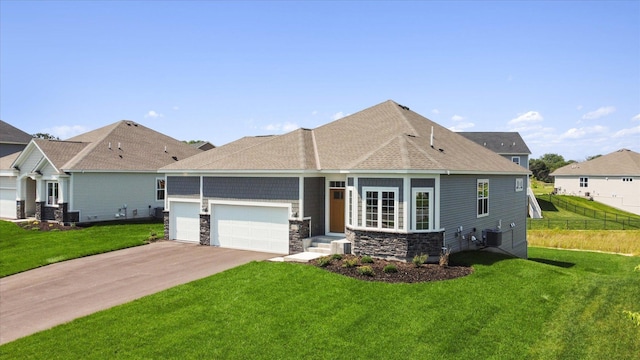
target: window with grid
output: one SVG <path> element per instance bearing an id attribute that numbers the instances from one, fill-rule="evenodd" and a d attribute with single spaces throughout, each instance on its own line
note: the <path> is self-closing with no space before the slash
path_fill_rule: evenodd
<path id="1" fill-rule="evenodd" d="M 433 190 L 429 188 L 422 189 L 413 189 L 413 225 L 415 230 L 431 230 L 431 219 L 433 215 L 433 210 L 431 206 L 432 196 Z"/>
<path id="2" fill-rule="evenodd" d="M 489 214 L 488 203 L 489 205 L 489 180 L 485 179 L 478 179 L 477 182 L 477 217 L 486 216 Z"/>
<path id="3" fill-rule="evenodd" d="M 588 186 L 588 177 L 580 177 L 579 180 L 579 186 L 582 188 L 587 188 Z"/>
<path id="4" fill-rule="evenodd" d="M 156 199 L 157 201 L 161 201 L 165 199 L 165 179 L 163 178 L 157 178 L 156 181 Z"/>
<path id="5" fill-rule="evenodd" d="M 383 229 L 396 229 L 397 227 L 397 189 L 381 188 L 364 188 L 365 197 L 364 201 L 365 217 L 365 227 Z"/>

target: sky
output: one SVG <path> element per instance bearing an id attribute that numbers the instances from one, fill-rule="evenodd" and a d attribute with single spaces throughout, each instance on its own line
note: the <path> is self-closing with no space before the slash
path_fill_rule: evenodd
<path id="1" fill-rule="evenodd" d="M 624 148 L 640 152 L 640 1 L 352 1 L 278 1 L 10 1 L 0 0 L 0 119 L 29 133 L 48 133 L 65 139 L 127 118 L 180 140 L 205 140 L 220 146 L 245 136 L 280 134 L 299 128 L 314 128 L 390 99 L 454 131 L 518 131 L 536 159 L 547 153 L 561 154 L 566 160 L 584 161 L 588 156 L 603 155 Z"/>

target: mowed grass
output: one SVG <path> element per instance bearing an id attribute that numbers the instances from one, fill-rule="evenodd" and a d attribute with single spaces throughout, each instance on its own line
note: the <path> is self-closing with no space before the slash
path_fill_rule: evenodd
<path id="1" fill-rule="evenodd" d="M 534 246 L 565 249 L 576 249 L 598 251 L 617 253 L 640 256 L 640 230 L 528 230 L 527 237 L 530 246 Z"/>
<path id="2" fill-rule="evenodd" d="M 111 224 L 97 224 L 87 228 L 65 231 L 49 231 L 25 230 L 13 223 L 5 221 L 0 221 L 0 277 L 6 276 L 53 263 L 71 259 L 115 250 L 145 244 L 151 232 L 162 233 L 163 224 L 158 223 L 117 225 Z"/>
<path id="3" fill-rule="evenodd" d="M 474 265 L 475 273 L 467 277 L 447 281 L 413 284 L 393 284 L 364 282 L 334 274 L 312 266 L 287 263 L 255 262 L 197 281 L 170 289 L 0 346 L 0 359 L 60 358 L 65 359 L 150 358 L 272 359 L 400 359 L 405 358 L 470 359 L 631 359 L 640 354 L 640 329 L 624 311 L 640 312 L 640 272 L 633 269 L 640 263 L 640 258 L 596 253 L 530 248 L 530 261 L 484 252 L 469 252 L 452 255 L 452 261 Z"/>

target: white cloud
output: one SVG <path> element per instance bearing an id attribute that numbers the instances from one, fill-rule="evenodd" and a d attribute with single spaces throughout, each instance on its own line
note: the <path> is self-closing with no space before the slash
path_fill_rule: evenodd
<path id="1" fill-rule="evenodd" d="M 432 113 L 437 115 L 438 114 L 440 113 L 439 109 L 435 109 L 435 108 L 431 110 Z"/>
<path id="2" fill-rule="evenodd" d="M 582 110 L 583 106 L 584 105 L 578 105 L 576 108 L 577 111 Z"/>
<path id="3" fill-rule="evenodd" d="M 601 107 L 594 111 L 589 112 L 583 115 L 581 119 L 590 120 L 597 119 L 603 117 L 616 111 L 616 108 L 612 106 L 608 106 L 604 107 Z"/>
<path id="4" fill-rule="evenodd" d="M 518 114 L 518 116 L 508 122 L 509 125 L 513 125 L 522 124 L 526 123 L 539 122 L 544 120 L 543 116 L 538 112 L 536 111 L 529 111 L 523 114 Z"/>
<path id="5" fill-rule="evenodd" d="M 46 133 L 48 133 L 61 139 L 66 139 L 82 133 L 87 132 L 86 127 L 79 125 L 64 125 L 60 126 L 55 126 L 51 128 L 43 130 Z"/>
<path id="6" fill-rule="evenodd" d="M 454 126 L 447 128 L 450 130 L 456 132 L 463 131 L 467 129 L 471 128 L 475 126 L 475 124 L 471 122 L 459 122 Z"/>
<path id="7" fill-rule="evenodd" d="M 595 125 L 597 126 L 578 128 L 572 128 L 568 130 L 559 137 L 562 139 L 577 139 L 587 136 L 585 135 L 598 134 L 604 134 L 607 130 L 605 126 Z"/>
<path id="8" fill-rule="evenodd" d="M 459 122 L 465 119 L 464 117 L 456 114 L 454 114 L 451 119 L 452 120 L 458 122 Z"/>
<path id="9" fill-rule="evenodd" d="M 312 111 L 311 115 L 312 114 L 314 116 L 318 114 L 318 112 L 319 111 L 316 110 Z"/>
<path id="10" fill-rule="evenodd" d="M 630 120 L 635 121 L 640 121 L 640 114 L 637 115 L 631 118 L 633 119 Z"/>
<path id="11" fill-rule="evenodd" d="M 277 123 L 269 124 L 263 127 L 261 127 L 265 130 L 275 132 L 289 132 L 299 128 L 298 124 L 287 122 L 283 123 Z"/>
<path id="12" fill-rule="evenodd" d="M 153 110 L 151 110 L 146 114 L 143 116 L 146 118 L 154 118 L 163 117 L 163 114 L 157 112 Z"/>
<path id="13" fill-rule="evenodd" d="M 638 134 L 640 134 L 640 125 L 637 126 L 629 129 L 623 129 L 619 131 L 618 131 L 612 136 L 616 138 L 628 136 Z"/>
<path id="14" fill-rule="evenodd" d="M 334 121 L 344 117 L 345 116 L 343 112 L 341 111 L 339 112 L 338 112 L 332 115 L 332 120 L 334 120 Z"/>

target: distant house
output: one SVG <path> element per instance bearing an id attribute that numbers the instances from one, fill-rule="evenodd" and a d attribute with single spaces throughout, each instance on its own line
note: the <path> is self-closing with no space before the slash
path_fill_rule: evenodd
<path id="1" fill-rule="evenodd" d="M 521 166 L 527 169 L 529 168 L 529 157 L 532 153 L 518 132 L 459 132 L 459 134 L 475 142 Z M 530 188 L 528 180 L 526 185 L 528 196 L 528 213 L 531 218 L 542 218 L 542 211 L 533 192 Z"/>
<path id="2" fill-rule="evenodd" d="M 1 120 L 0 121 L 0 218 L 4 218 L 11 219 L 16 217 L 16 182 L 18 171 L 12 167 L 12 163 L 31 140 L 32 136 L 25 132 Z"/>
<path id="3" fill-rule="evenodd" d="M 32 139 L 11 166 L 17 170 L 17 192 L 14 198 L 14 206 L 17 218 L 33 217 L 43 220 L 52 220 L 65 223 L 106 221 L 110 220 L 143 218 L 154 216 L 164 206 L 165 194 L 165 178 L 157 172 L 159 168 L 202 152 L 182 142 L 131 121 L 123 120 L 64 141 L 54 140 Z"/>
<path id="4" fill-rule="evenodd" d="M 529 171 L 486 148 L 441 126 L 401 105 L 390 100 L 314 129 L 298 129 L 283 135 L 245 138 L 163 167 L 159 171 L 166 174 L 167 192 L 165 203 L 165 237 L 207 245 L 288 254 L 310 250 L 317 236 L 336 236 L 341 245 L 350 244 L 353 253 L 405 260 L 422 253 L 437 256 L 444 246 L 454 252 L 485 247 L 527 258 L 526 213 L 522 209 L 528 203 L 525 187 Z"/>
<path id="5" fill-rule="evenodd" d="M 588 197 L 594 200 L 625 211 L 640 215 L 640 153 L 626 149 L 623 149 L 601 156 L 591 160 L 567 165 L 554 171 L 549 175 L 554 177 L 554 187 L 557 193 L 562 194 Z"/>

